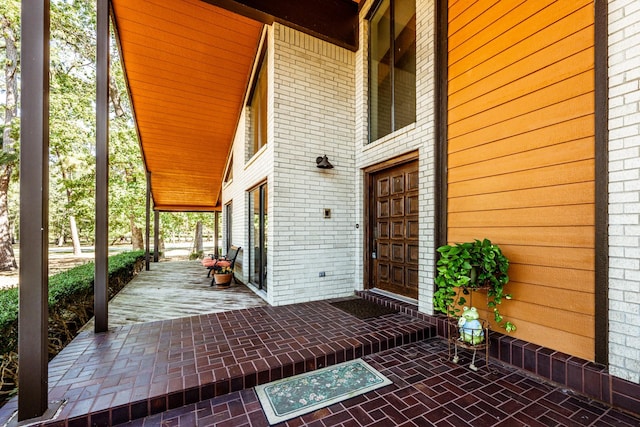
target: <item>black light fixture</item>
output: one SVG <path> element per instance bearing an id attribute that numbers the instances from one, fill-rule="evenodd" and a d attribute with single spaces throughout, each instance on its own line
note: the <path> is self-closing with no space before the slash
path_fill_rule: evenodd
<path id="1" fill-rule="evenodd" d="M 334 167 L 329 161 L 326 155 L 322 156 L 324 157 L 317 157 L 316 159 L 317 167 L 323 169 L 331 169 Z"/>

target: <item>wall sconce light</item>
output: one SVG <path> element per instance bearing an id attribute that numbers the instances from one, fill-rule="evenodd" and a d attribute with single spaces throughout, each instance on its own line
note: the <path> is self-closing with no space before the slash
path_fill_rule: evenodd
<path id="1" fill-rule="evenodd" d="M 317 167 L 323 169 L 331 169 L 334 167 L 329 161 L 326 155 L 322 156 L 324 157 L 317 157 L 316 159 Z"/>

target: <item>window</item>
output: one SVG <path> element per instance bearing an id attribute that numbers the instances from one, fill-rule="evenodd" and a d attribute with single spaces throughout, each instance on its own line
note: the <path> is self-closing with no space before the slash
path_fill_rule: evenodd
<path id="1" fill-rule="evenodd" d="M 226 226 L 225 233 L 225 253 L 229 253 L 228 252 L 230 248 L 233 244 L 233 234 L 232 236 L 233 224 L 232 222 L 233 218 L 233 207 L 232 202 L 225 205 L 224 218 Z"/>
<path id="2" fill-rule="evenodd" d="M 232 181 L 233 179 L 233 156 L 232 154 L 224 179 L 224 183 L 226 184 Z"/>
<path id="3" fill-rule="evenodd" d="M 260 62 L 259 69 L 252 90 L 249 102 L 249 132 L 250 132 L 248 152 L 249 158 L 259 151 L 267 142 L 267 88 L 268 84 L 267 77 L 267 64 L 265 51 L 263 50 L 262 58 Z"/>
<path id="4" fill-rule="evenodd" d="M 370 141 L 374 141 L 416 121 L 416 13 L 415 0 L 382 0 L 375 9 L 370 19 L 369 60 L 369 109 Z"/>
<path id="5" fill-rule="evenodd" d="M 267 240 L 268 222 L 268 188 L 266 182 L 249 192 L 249 243 L 248 247 L 249 259 L 249 281 L 259 289 L 267 291 L 267 252 L 268 244 Z"/>

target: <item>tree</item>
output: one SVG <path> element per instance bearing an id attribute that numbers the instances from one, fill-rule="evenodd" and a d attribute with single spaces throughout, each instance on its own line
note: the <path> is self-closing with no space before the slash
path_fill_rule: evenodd
<path id="1" fill-rule="evenodd" d="M 126 97 L 120 95 L 127 92 L 124 86 L 124 77 L 117 52 L 113 51 L 112 55 L 109 91 L 112 115 L 110 122 L 110 157 L 109 162 L 110 168 L 109 183 L 110 187 L 109 198 L 109 232 L 119 237 L 131 234 L 132 246 L 134 250 L 144 248 L 144 243 L 141 223 L 146 216 L 144 200 L 146 196 L 146 181 L 140 149 L 133 124 L 131 109 Z"/>
<path id="2" fill-rule="evenodd" d="M 60 246 L 72 239 L 75 253 L 80 253 L 80 242 L 92 242 L 94 234 L 95 166 L 95 29 L 96 25 L 95 2 L 91 0 L 51 0 L 51 78 L 49 102 L 50 108 L 50 231 Z M 116 44 L 112 42 L 109 94 L 110 99 L 109 202 L 109 231 L 112 242 L 131 233 L 134 248 L 143 248 L 142 231 L 145 215 L 146 178 L 130 105 L 126 96 L 126 88 Z M 0 269 L 15 268 L 15 259 L 12 250 L 11 218 L 15 218 L 20 206 L 14 199 L 10 205 L 7 198 L 8 188 L 18 159 L 19 133 L 18 107 L 19 37 L 20 2 L 16 0 L 0 1 L 0 62 L 4 65 L 0 93 L 5 98 L 0 105 L 2 137 L 0 155 Z M 176 234 L 190 235 L 198 220 L 203 221 L 204 227 L 213 229 L 213 216 L 209 214 L 179 214 L 162 226 L 167 230 L 174 225 Z"/>
<path id="3" fill-rule="evenodd" d="M 196 224 L 195 234 L 194 241 L 192 249 L 192 253 L 200 255 L 204 252 L 203 243 L 203 225 L 202 221 L 197 221 Z"/>
<path id="4" fill-rule="evenodd" d="M 51 199 L 63 203 L 63 206 L 52 206 L 52 211 L 63 216 L 56 221 L 60 223 L 66 223 L 73 243 L 74 254 L 80 255 L 82 233 L 86 239 L 92 239 L 94 224 L 94 210 L 93 206 L 95 174 L 94 152 L 95 130 L 94 126 L 95 36 L 95 14 L 94 3 L 86 0 L 73 2 L 55 1 L 51 3 L 52 24 L 51 53 L 50 126 L 51 191 L 67 197 Z M 66 235 L 61 226 L 59 241 L 65 239 Z"/>
<path id="5" fill-rule="evenodd" d="M 56 223 L 69 225 L 75 254 L 80 252 L 80 238 L 93 239 L 94 222 L 95 148 L 94 105 L 95 83 L 95 2 L 85 0 L 72 2 L 52 1 L 52 92 L 51 96 L 52 120 L 51 126 L 52 178 L 58 192 L 66 195 L 66 199 L 55 210 L 60 216 Z M 144 216 L 145 179 L 140 150 L 136 136 L 130 107 L 122 95 L 125 91 L 124 79 L 115 42 L 111 43 L 112 49 L 109 87 L 110 109 L 109 231 L 113 240 L 117 240 L 131 232 L 134 250 L 144 247 L 139 223 Z M 58 226 L 64 238 L 67 228 Z"/>
<path id="6" fill-rule="evenodd" d="M 17 117 L 18 99 L 18 43 L 20 10 L 18 1 L 2 1 L 0 8 L 0 27 L 3 57 L 0 54 L 0 59 L 4 65 L 4 89 L 5 97 L 0 158 L 0 270 L 9 270 L 17 268 L 13 250 L 11 230 L 9 218 L 8 193 L 14 167 L 17 161 L 16 146 L 18 123 Z"/>

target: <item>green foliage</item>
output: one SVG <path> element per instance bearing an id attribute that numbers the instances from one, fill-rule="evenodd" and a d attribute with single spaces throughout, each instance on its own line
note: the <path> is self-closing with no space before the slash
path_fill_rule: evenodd
<path id="1" fill-rule="evenodd" d="M 77 298 L 93 297 L 94 263 L 90 262 L 53 275 L 49 279 L 49 286 L 48 303 L 50 314 L 60 310 L 71 310 Z M 17 334 L 19 301 L 18 288 L 0 289 L 0 355 L 13 351 L 17 351 Z M 143 250 L 123 253 L 109 257 L 109 287 L 113 288 L 114 282 L 127 282 L 133 277 L 135 265 L 144 258 Z M 110 295 L 115 293 L 110 288 Z"/>
<path id="2" fill-rule="evenodd" d="M 231 274 L 233 273 L 233 269 L 229 266 L 214 266 L 213 269 L 214 274 Z"/>
<path id="3" fill-rule="evenodd" d="M 2 151 L 0 151 L 0 166 L 9 165 L 13 165 L 17 162 L 18 158 L 18 156 L 15 152 L 13 153 L 6 152 Z"/>
<path id="4" fill-rule="evenodd" d="M 17 323 L 18 307 L 18 288 L 7 288 L 9 289 L 0 290 L 0 330 L 5 330 L 7 325 L 11 322 L 16 321 Z"/>
<path id="5" fill-rule="evenodd" d="M 481 289 L 487 289 L 487 307 L 494 312 L 494 321 L 508 332 L 515 331 L 516 327 L 510 322 L 504 320 L 499 311 L 498 307 L 504 299 L 511 299 L 511 294 L 504 294 L 504 288 L 510 279 L 507 273 L 509 262 L 497 245 L 492 244 L 489 239 L 475 241 L 441 246 L 437 250 L 440 255 L 437 265 L 437 269 L 435 281 L 436 289 L 434 296 L 434 309 L 445 314 L 458 317 L 462 307 L 467 301 L 464 295 L 469 295 L 470 291 Z M 459 290 L 463 294 L 459 296 Z"/>
<path id="6" fill-rule="evenodd" d="M 187 213 L 183 212 L 160 212 L 160 221 L 164 230 L 163 234 L 168 241 L 173 241 L 181 236 L 187 235 L 191 238 L 196 227 L 197 222 L 202 222 L 203 226 L 203 231 L 205 235 L 211 234 L 215 228 L 215 216 L 213 213 L 191 212 Z"/>
<path id="7" fill-rule="evenodd" d="M 50 193 L 50 233 L 53 239 L 65 243 L 71 235 L 70 216 L 75 218 L 81 242 L 93 243 L 95 220 L 95 33 L 95 1 L 81 0 L 77 1 L 51 0 L 50 84 Z M 131 236 L 132 225 L 143 228 L 145 213 L 146 177 L 140 148 L 133 120 L 117 44 L 112 37 L 109 90 L 109 229 L 110 241 L 115 241 L 122 236 Z M 191 236 L 196 222 L 202 217 L 206 228 L 213 231 L 213 215 L 193 213 L 172 215 L 163 213 L 161 233 L 169 239 Z M 5 0 L 0 3 L 0 30 L 10 31 L 19 39 L 20 0 Z M 11 135 L 15 142 L 15 153 L 0 155 L 0 166 L 18 160 L 19 144 L 19 117 L 15 117 L 11 125 Z M 16 227 L 16 237 L 19 237 L 19 204 L 16 191 L 12 189 L 8 201 L 9 215 Z M 7 59 L 0 33 L 0 63 Z M 0 95 L 0 115 L 6 108 L 4 97 Z M 13 168 L 13 179 L 17 178 L 19 168 Z M 3 82 L 0 78 L 0 94 L 4 93 Z"/>

